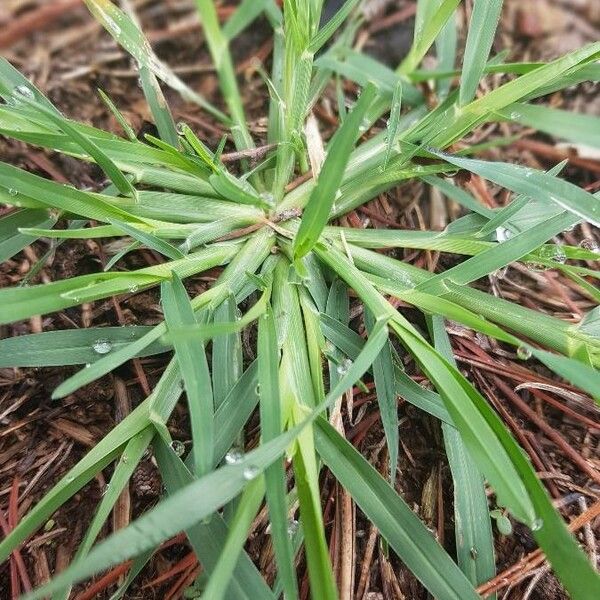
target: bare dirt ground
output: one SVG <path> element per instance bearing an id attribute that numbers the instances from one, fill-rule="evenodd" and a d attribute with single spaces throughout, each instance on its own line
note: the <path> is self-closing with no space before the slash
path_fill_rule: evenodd
<path id="1" fill-rule="evenodd" d="M 51 390 L 71 372 L 71 368 L 31 369 L 0 369 L 0 527 L 7 532 L 79 458 L 147 394 L 165 366 L 162 358 L 140 359 L 61 401 L 50 401 Z M 600 519 L 599 414 L 585 409 L 574 390 L 532 361 L 525 363 L 499 345 L 455 325 L 451 330 L 454 351 L 460 367 L 490 400 L 530 456 L 552 496 L 593 556 L 597 556 Z M 96 87 L 107 91 L 139 133 L 154 131 L 132 63 L 83 8 L 80 0 L 3 0 L 0 9 L 0 52 L 34 81 L 68 116 L 117 131 L 118 127 L 96 94 Z M 595 0 L 508 0 L 494 50 L 510 49 L 511 60 L 548 59 L 600 38 L 600 4 Z M 399 399 L 401 452 L 397 488 L 449 549 L 453 541 L 451 483 L 438 424 Z M 105 477 L 99 476 L 58 512 L 0 570 L 0 598 L 12 598 L 11 571 L 17 573 L 19 589 L 39 585 L 70 562 L 105 486 Z M 215 79 L 191 0 L 138 0 L 133 2 L 155 49 L 191 85 L 219 104 Z M 496 536 L 499 577 L 483 590 L 512 600 L 566 598 L 558 583 L 546 570 L 527 531 L 516 526 L 512 536 Z M 502 279 L 480 280 L 477 285 L 504 297 L 575 323 L 594 305 L 567 279 L 553 271 L 535 272 L 516 266 Z M 396 558 L 389 561 L 374 529 L 358 514 L 355 552 L 357 599 L 419 599 L 428 597 L 418 582 Z M 420 185 L 409 183 L 340 219 L 346 225 L 363 226 L 368 219 L 378 227 L 443 228 L 457 213 L 457 207 L 439 197 L 429 197 Z M 45 330 L 120 324 L 154 324 L 161 316 L 155 291 L 74 308 L 0 329 L 0 337 Z M 561 146 L 547 136 L 524 132 L 516 143 L 490 152 L 490 157 L 545 168 L 569 155 L 572 159 L 565 176 L 590 190 L 600 189 L 600 160 Z M 183 537 L 176 537 L 157 553 L 127 597 L 178 599 L 200 570 Z M 397 63 L 410 43 L 414 5 L 412 1 L 373 2 L 381 7 L 360 34 L 362 46 L 390 64 Z M 268 64 L 271 46 L 264 23 L 243 36 L 233 47 L 253 133 L 259 142 L 264 135 L 264 86 L 253 65 L 255 57 Z M 0 137 L 0 159 L 56 180 L 94 188 L 100 181 L 99 173 L 88 165 Z M 106 262 L 109 249 L 94 241 L 69 242 L 54 249 L 35 281 L 44 282 L 98 270 Z M 373 395 L 361 393 L 354 398 L 354 419 L 347 423 L 347 438 L 376 465 L 385 465 L 384 437 Z M 122 526 L 157 502 L 162 489 L 150 456 L 140 467 L 103 535 Z M 217 144 L 223 132 L 207 115 L 166 90 L 176 118 L 188 122 L 211 146 Z M 0 287 L 18 283 L 49 246 L 40 240 L 0 267 Z M 334 507 L 339 490 L 330 475 L 323 473 L 322 496 L 335 565 L 339 553 L 340 516 Z M 600 97 L 590 85 L 550 97 L 549 104 L 600 115 Z M 264 517 L 257 519 L 247 549 L 271 582 L 273 578 L 272 555 Z M 128 564 L 73 591 L 75 599 L 109 598 Z M 430 252 L 404 251 L 402 259 L 433 270 L 453 266 L 457 257 Z M 483 203 L 494 208 L 509 200 L 505 193 L 474 177 L 465 185 Z M 599 238 L 598 232 L 584 225 L 564 234 L 564 242 L 575 245 L 585 238 Z M 189 439 L 184 407 L 178 409 L 171 424 L 175 438 Z M 506 124 L 491 126 L 473 136 L 473 142 L 513 133 Z M 326 138 L 336 121 L 323 106 L 315 110 Z M 157 261 L 154 253 L 131 254 L 129 268 Z M 235 2 L 222 2 L 219 14 L 223 20 L 230 14 Z M 304 598 L 308 596 L 304 564 L 298 564 Z M 500 80 L 490 76 L 484 85 L 494 88 Z M 198 278 L 190 284 L 200 290 L 207 282 Z"/>

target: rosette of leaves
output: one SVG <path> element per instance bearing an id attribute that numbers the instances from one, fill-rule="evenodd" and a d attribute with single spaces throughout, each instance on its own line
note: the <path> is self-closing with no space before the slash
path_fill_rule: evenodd
<path id="1" fill-rule="evenodd" d="M 521 359 L 535 359 L 591 396 L 598 396 L 600 348 L 596 309 L 578 326 L 486 293 L 469 285 L 516 262 L 560 270 L 598 301 L 595 272 L 572 262 L 598 259 L 595 249 L 554 245 L 551 239 L 582 221 L 600 224 L 600 199 L 560 177 L 561 165 L 549 172 L 473 158 L 481 149 L 463 143 L 460 153 L 450 151 L 483 124 L 510 120 L 577 143 L 600 147 L 599 120 L 550 108 L 537 99 L 581 82 L 599 80 L 600 43 L 592 44 L 547 63 L 508 63 L 490 52 L 502 1 L 475 0 L 462 63 L 457 70 L 455 13 L 460 0 L 418 1 L 413 47 L 395 71 L 352 48 L 363 14 L 360 1 L 347 0 L 331 20 L 321 24 L 322 0 L 284 0 L 282 10 L 274 0 L 244 0 L 226 23 L 220 24 L 212 0 L 195 0 L 226 108 L 217 108 L 183 82 L 152 52 L 126 2 L 123 10 L 107 0 L 86 0 L 89 9 L 138 64 L 141 83 L 159 133 L 140 140 L 108 96 L 102 96 L 122 127 L 121 136 L 70 120 L 5 60 L 0 61 L 0 134 L 96 164 L 107 177 L 99 193 L 62 185 L 7 164 L 0 164 L 0 202 L 16 208 L 0 220 L 0 258 L 6 260 L 40 237 L 67 244 L 80 239 L 118 239 L 120 249 L 103 271 L 41 285 L 28 284 L 0 290 L 0 322 L 9 323 L 115 296 L 159 287 L 164 321 L 153 327 L 95 328 L 52 331 L 1 340 L 1 366 L 83 365 L 53 392 L 60 399 L 137 357 L 169 352 L 171 359 L 151 394 L 54 485 L 0 544 L 3 560 L 102 470 L 110 468 L 110 483 L 70 566 L 26 598 L 66 598 L 72 585 L 132 558 L 128 579 L 114 595 L 120 597 L 163 541 L 184 530 L 204 572 L 203 598 L 298 598 L 296 555 L 304 552 L 313 598 L 338 597 L 331 565 L 320 497 L 319 472 L 327 467 L 390 546 L 433 596 L 442 600 L 478 598 L 477 586 L 495 575 L 493 535 L 485 486 L 491 487 L 501 514 L 527 525 L 572 599 L 597 598 L 599 577 L 554 507 L 528 459 L 486 398 L 461 373 L 454 362 L 444 322 L 448 319 L 512 347 Z M 394 488 L 398 447 L 398 395 L 440 422 L 454 482 L 456 547 L 444 549 Z M 467 209 L 467 214 L 443 231 L 344 228 L 335 219 L 410 179 L 435 187 Z M 267 152 L 256 166 L 248 159 L 257 155 L 228 47 L 261 14 L 274 29 L 271 73 L 263 71 L 268 112 Z M 360 381 L 373 381 L 388 446 L 389 472 L 385 478 L 345 439 L 338 419 L 330 420 L 338 399 Z M 125 528 L 95 543 L 103 524 L 148 447 L 152 448 L 165 489 L 161 501 Z M 221 122 L 243 160 L 235 173 L 221 160 L 223 147 L 210 148 L 185 124 L 175 125 L 159 83 L 171 87 Z M 313 107 L 334 82 L 337 86 L 339 127 L 326 146 L 323 162 L 314 158 L 304 125 Z M 263 502 L 267 505 L 278 578 L 271 588 L 243 549 L 248 531 Z M 459 169 L 477 174 L 516 194 L 505 209 L 488 209 L 447 178 Z M 407 247 L 463 255 L 464 261 L 436 275 L 375 250 Z M 188 403 L 192 443 L 184 448 L 169 435 L 168 419 L 179 401 Z M 146 247 L 163 256 L 162 263 L 127 272 L 121 258 Z M 214 285 L 190 299 L 182 282 L 215 267 L 222 267 Z M 249 452 L 242 450 L 246 422 L 257 410 L 260 418 L 260 443 Z M 349 326 L 349 291 L 359 300 L 366 333 L 363 337 Z M 404 355 L 409 356 L 432 384 L 433 391 L 417 385 L 402 368 Z M 476 98 L 479 80 L 489 73 L 506 73 L 506 83 Z M 255 360 L 243 360 L 241 333 L 252 327 Z M 427 328 L 411 321 L 391 300 L 422 312 Z M 361 92 L 347 99 L 339 82 L 352 81 Z M 419 68 L 428 52 L 437 53 L 435 70 Z M 299 526 L 289 520 L 297 505 Z"/>

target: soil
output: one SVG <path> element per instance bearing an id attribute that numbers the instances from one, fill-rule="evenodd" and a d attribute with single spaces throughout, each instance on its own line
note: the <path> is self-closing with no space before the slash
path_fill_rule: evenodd
<path id="1" fill-rule="evenodd" d="M 0 506 L 10 526 L 9 505 L 21 516 L 126 413 L 144 398 L 166 365 L 164 357 L 137 360 L 61 401 L 50 400 L 51 391 L 74 371 L 74 367 L 38 369 L 0 369 Z M 533 361 L 522 362 L 504 348 L 454 324 L 450 329 L 455 355 L 461 369 L 491 401 L 529 453 L 567 521 L 600 502 L 599 417 L 575 402 L 571 389 Z M 92 19 L 78 0 L 4 0 L 0 15 L 0 48 L 5 56 L 35 82 L 66 115 L 117 132 L 119 127 L 95 93 L 96 88 L 105 89 L 139 133 L 155 131 L 130 61 Z M 396 487 L 450 551 L 453 545 L 451 480 L 438 424 L 399 398 L 401 452 Z M 526 3 L 510 0 L 506 5 L 495 49 L 510 48 L 513 60 L 549 59 L 600 37 L 600 10 L 595 0 L 539 0 Z M 215 104 L 222 105 L 190 0 L 139 0 L 133 3 L 158 54 Z M 64 506 L 20 550 L 29 581 L 36 587 L 69 564 L 111 473 L 107 469 Z M 0 337 L 57 329 L 108 325 L 155 324 L 162 319 L 156 290 L 65 310 L 0 329 Z M 504 279 L 479 280 L 476 286 L 574 323 L 594 304 L 557 272 L 534 273 L 514 266 Z M 356 581 L 367 599 L 426 599 L 422 586 L 394 556 L 389 561 L 373 530 L 357 508 Z M 407 228 L 441 228 L 457 214 L 457 207 L 439 198 L 427 198 L 422 186 L 412 183 L 394 190 L 340 220 L 351 225 L 370 219 L 374 225 Z M 51 252 L 35 281 L 41 283 L 97 271 L 107 260 L 108 248 L 97 242 L 76 241 L 53 247 L 40 240 L 0 267 L 0 286 L 16 285 L 39 258 Z M 371 0 L 377 7 L 360 40 L 366 51 L 394 66 L 411 45 L 414 2 Z M 127 599 L 175 598 L 198 571 L 181 562 L 191 549 L 180 536 L 169 547 L 158 552 L 129 591 Z M 101 183 L 100 173 L 89 165 L 0 137 L 0 159 L 55 180 L 93 188 Z M 264 137 L 265 88 L 248 57 L 269 60 L 268 27 L 259 21 L 232 46 L 256 141 Z M 356 395 L 352 418 L 345 414 L 346 437 L 383 472 L 386 462 L 383 434 L 373 394 Z M 547 572 L 522 568 L 498 587 L 502 598 L 562 599 L 566 596 L 553 576 Z M 532 135 L 490 154 L 494 158 L 546 168 L 564 153 L 549 136 Z M 128 489 L 132 519 L 158 502 L 162 487 L 150 455 L 137 470 Z M 201 111 L 165 89 L 176 118 L 191 123 L 210 146 L 218 143 L 222 131 Z M 515 524 L 513 536 L 497 536 L 498 572 L 510 567 L 536 548 L 528 532 Z M 590 85 L 552 96 L 550 103 L 600 115 L 600 97 Z M 272 583 L 271 548 L 264 519 L 258 520 L 246 549 Z M 398 257 L 431 270 L 451 267 L 458 259 L 453 255 L 403 250 Z M 580 185 L 599 189 L 600 161 L 588 160 L 585 166 L 569 166 L 565 176 Z M 333 501 L 340 490 L 326 471 L 321 479 L 328 532 L 334 535 L 338 516 Z M 475 178 L 465 184 L 482 201 L 497 207 L 509 200 L 503 192 Z M 119 574 L 106 584 L 99 579 L 75 589 L 73 598 L 110 598 Z M 180 404 L 169 425 L 175 439 L 189 440 L 186 412 Z M 598 517 L 580 531 L 581 542 L 597 555 Z M 11 560 L 0 567 L 0 598 L 11 598 Z M 128 268 L 156 263 L 160 257 L 149 251 L 129 254 Z M 600 237 L 589 226 L 581 226 L 563 236 L 573 246 L 584 238 Z M 505 125 L 486 129 L 476 140 L 511 133 Z M 514 390 L 518 384 L 543 380 L 552 387 Z M 561 436 L 558 442 L 534 423 L 536 416 Z M 316 111 L 326 136 L 331 128 L 323 108 Z M 304 597 L 308 588 L 304 563 L 298 566 Z M 188 283 L 197 292 L 207 285 L 204 278 Z M 407 361 L 406 370 L 421 382 L 416 366 Z M 220 15 L 227 16 L 234 2 L 223 2 Z M 118 524 L 110 520 L 101 535 L 107 535 Z M 484 85 L 495 87 L 501 78 L 490 77 Z"/>

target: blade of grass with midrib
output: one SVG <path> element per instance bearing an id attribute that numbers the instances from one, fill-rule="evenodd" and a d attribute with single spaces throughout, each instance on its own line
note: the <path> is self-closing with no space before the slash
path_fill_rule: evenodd
<path id="1" fill-rule="evenodd" d="M 399 442 L 399 424 L 397 404 L 396 387 L 394 366 L 392 360 L 392 349 L 389 341 L 384 347 L 372 366 L 376 389 L 378 404 L 387 444 L 389 456 L 389 463 L 390 483 L 394 485 L 397 467 Z M 375 324 L 373 316 L 368 310 L 364 314 L 365 324 L 368 332 L 372 331 Z"/>
<path id="2" fill-rule="evenodd" d="M 210 472 L 213 466 L 214 438 L 214 410 L 211 378 L 202 340 L 185 340 L 173 339 L 176 357 L 179 363 L 187 395 L 193 442 L 194 469 L 198 476 Z M 197 324 L 194 312 L 186 291 L 180 279 L 173 272 L 171 281 L 164 282 L 161 286 L 161 297 L 166 325 L 168 330 L 180 328 Z"/>
<path id="3" fill-rule="evenodd" d="M 495 565 L 494 542 L 484 479 L 473 462 L 457 430 L 452 426 L 442 423 L 444 442 L 453 480 L 455 542 L 459 567 L 475 587 L 492 578 L 496 573 Z M 436 349 L 450 362 L 455 364 L 449 337 L 446 331 L 443 318 L 434 315 L 427 318 Z M 489 597 L 495 599 L 495 594 Z"/>
<path id="4" fill-rule="evenodd" d="M 503 3 L 503 0 L 475 0 L 469 25 L 465 51 L 463 61 L 459 102 L 459 106 L 464 106 L 474 98 L 481 77 L 485 68 L 493 42 Z"/>
<path id="5" fill-rule="evenodd" d="M 466 159 L 433 150 L 434 154 L 452 164 L 470 171 L 497 184 L 524 195 L 556 204 L 575 215 L 595 225 L 600 227 L 600 194 L 594 195 L 571 183 L 544 172 L 522 166 L 501 162 L 489 162 L 473 159 Z"/>
<path id="6" fill-rule="evenodd" d="M 376 95 L 376 87 L 369 84 L 362 92 L 352 112 L 348 115 L 330 143 L 327 150 L 327 155 L 318 178 L 316 186 L 312 192 L 306 208 L 303 215 L 300 227 L 294 241 L 294 254 L 296 259 L 306 255 L 318 240 L 320 235 L 328 220 L 330 211 L 335 201 L 337 192 L 341 183 L 344 171 L 354 144 L 355 138 L 367 110 Z"/>
<path id="7" fill-rule="evenodd" d="M 283 460 L 278 458 L 265 472 L 266 497 L 269 513 L 272 541 L 279 574 L 286 600 L 293 600 L 298 597 L 298 586 L 295 572 L 293 547 L 288 531 L 288 514 L 286 496 L 286 480 Z M 259 319 L 258 332 L 258 359 L 260 402 L 260 415 L 262 439 L 268 441 L 277 437 L 282 431 L 281 398 L 279 387 L 279 352 L 272 310 L 269 306 L 263 318 Z"/>

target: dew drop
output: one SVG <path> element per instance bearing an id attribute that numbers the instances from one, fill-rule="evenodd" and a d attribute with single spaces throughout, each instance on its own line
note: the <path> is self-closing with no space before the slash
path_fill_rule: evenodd
<path id="1" fill-rule="evenodd" d="M 289 536 L 292 536 L 296 534 L 299 528 L 299 523 L 296 519 L 291 519 L 288 523 L 288 525 L 287 532 Z"/>
<path id="2" fill-rule="evenodd" d="M 130 293 L 134 293 L 138 291 L 139 290 L 139 286 L 137 284 L 133 284 L 129 286 L 128 290 Z"/>
<path id="3" fill-rule="evenodd" d="M 596 252 L 596 253 L 600 251 L 600 249 L 597 242 L 592 238 L 585 238 L 580 242 L 579 246 L 583 249 L 588 250 L 592 252 Z"/>
<path id="4" fill-rule="evenodd" d="M 510 116 L 511 120 L 515 120 L 520 118 L 521 116 L 521 114 L 517 112 L 512 112 Z"/>
<path id="5" fill-rule="evenodd" d="M 102 496 L 106 495 L 109 492 L 110 488 L 110 484 L 106 484 L 103 489 L 102 492 Z"/>
<path id="6" fill-rule="evenodd" d="M 33 92 L 28 86 L 24 85 L 20 85 L 15 88 L 14 92 L 20 96 L 28 99 L 32 100 L 36 97 L 35 96 Z"/>
<path id="7" fill-rule="evenodd" d="M 89 368 L 91 367 L 91 363 L 86 363 L 85 366 L 85 368 Z"/>
<path id="8" fill-rule="evenodd" d="M 260 395 L 260 384 L 257 384 L 255 388 L 255 393 L 256 395 Z"/>
<path id="9" fill-rule="evenodd" d="M 260 470 L 257 466 L 253 465 L 249 465 L 245 467 L 243 471 L 243 478 L 249 481 L 252 480 L 256 478 L 260 472 Z"/>
<path id="10" fill-rule="evenodd" d="M 498 242 L 503 242 L 511 238 L 512 234 L 512 232 L 507 229 L 503 227 L 498 227 L 496 230 L 496 238 Z"/>
<path id="11" fill-rule="evenodd" d="M 353 361 L 347 358 L 346 358 L 339 364 L 337 366 L 336 370 L 338 374 L 342 376 L 346 375 L 353 363 Z"/>
<path id="12" fill-rule="evenodd" d="M 176 125 L 176 130 L 179 135 L 184 135 L 184 133 L 186 125 L 184 122 L 178 122 Z"/>
<path id="13" fill-rule="evenodd" d="M 471 547 L 469 552 L 472 559 L 475 560 L 476 560 L 478 556 L 478 552 L 476 548 L 475 547 Z"/>
<path id="14" fill-rule="evenodd" d="M 532 353 L 527 347 L 523 346 L 519 346 L 517 350 L 517 355 L 519 359 L 523 360 L 527 360 L 531 358 L 532 354 Z"/>
<path id="15" fill-rule="evenodd" d="M 173 440 L 170 445 L 171 449 L 174 451 L 176 455 L 180 457 L 184 454 L 185 450 L 185 446 L 184 443 L 178 440 Z"/>
<path id="16" fill-rule="evenodd" d="M 93 346 L 93 350 L 98 354 L 108 354 L 112 349 L 112 342 L 106 339 L 99 339 L 94 342 Z"/>
<path id="17" fill-rule="evenodd" d="M 540 531 L 543 526 L 543 520 L 540 518 L 536 518 L 533 522 L 531 526 L 532 531 Z"/>
<path id="18" fill-rule="evenodd" d="M 13 188 L 9 188 L 8 191 L 9 195 L 14 196 L 16 196 L 18 194 L 17 190 Z"/>
<path id="19" fill-rule="evenodd" d="M 244 453 L 237 448 L 231 448 L 225 456 L 225 463 L 229 465 L 233 465 L 239 463 L 244 457 Z"/>

